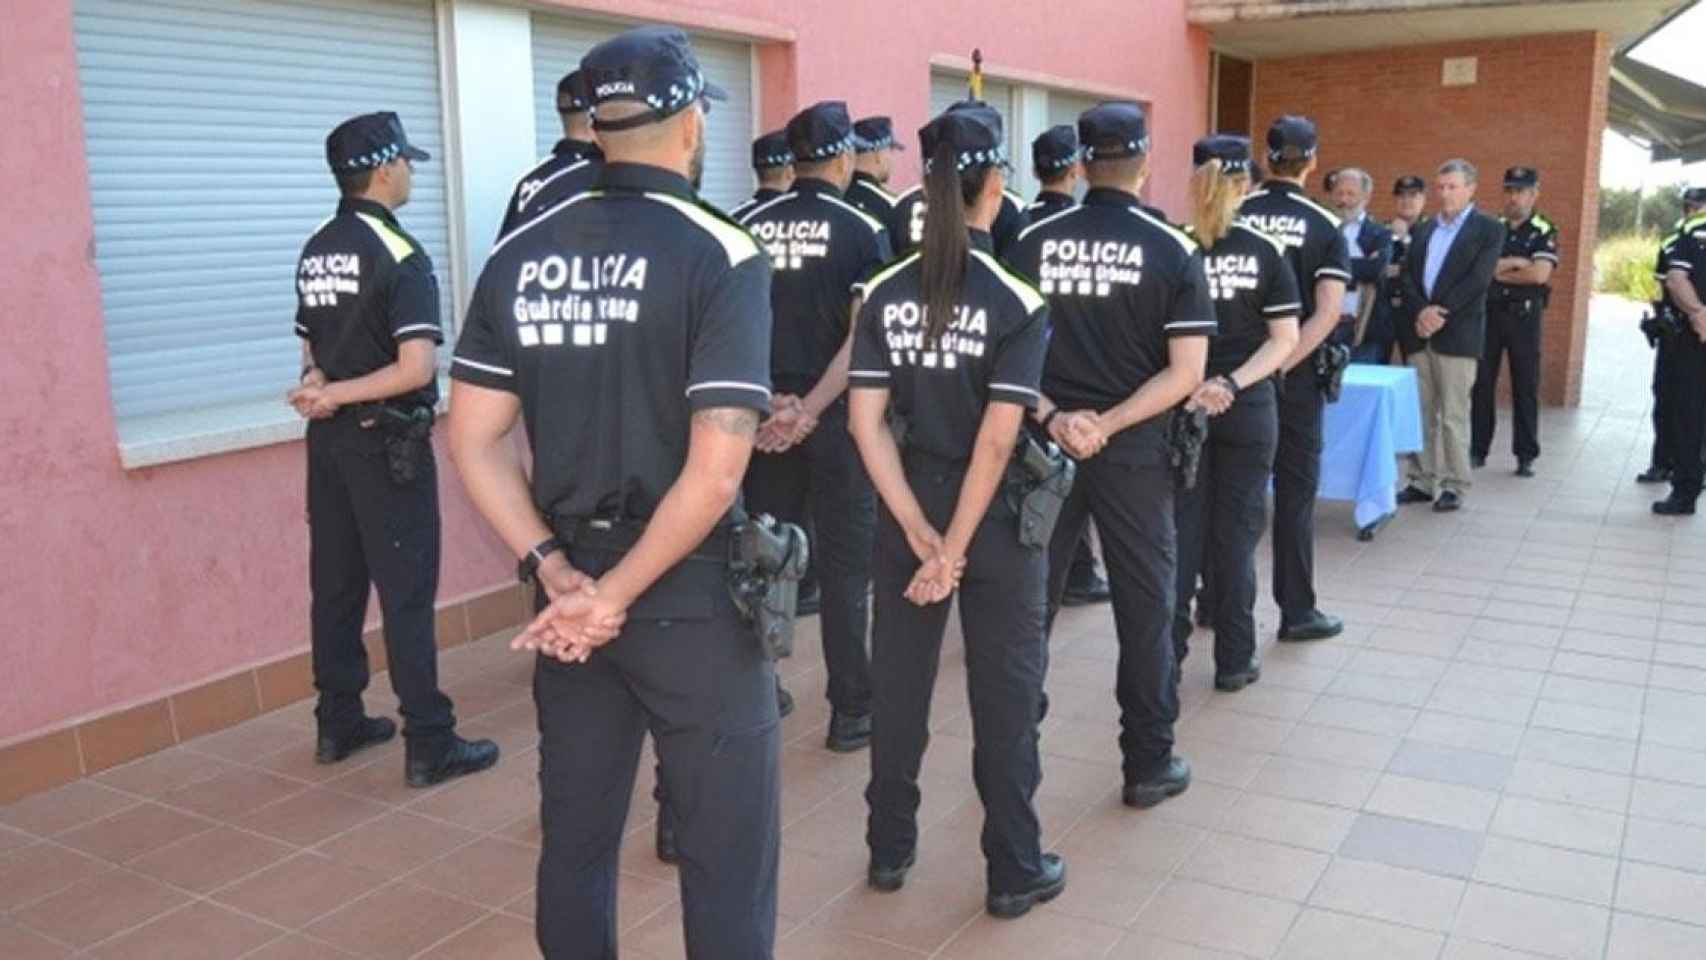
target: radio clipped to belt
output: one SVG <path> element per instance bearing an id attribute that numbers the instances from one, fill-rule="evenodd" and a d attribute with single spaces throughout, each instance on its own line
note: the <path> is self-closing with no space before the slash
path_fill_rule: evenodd
<path id="1" fill-rule="evenodd" d="M 381 432 L 391 480 L 396 486 L 406 486 L 414 482 L 419 472 L 419 466 L 426 450 L 434 419 L 434 409 L 425 405 L 396 405 L 385 403 L 372 403 L 359 408 L 358 423 L 362 429 L 376 429 Z"/>
<path id="2" fill-rule="evenodd" d="M 758 515 L 734 527 L 730 548 L 730 590 L 733 601 L 744 619 L 755 628 L 762 654 L 769 660 L 776 660 L 792 654 L 798 585 L 806 570 L 809 558 L 809 545 L 804 531 L 797 525 L 780 522 L 768 515 Z"/>
<path id="3" fill-rule="evenodd" d="M 1680 316 L 1667 300 L 1659 300 L 1651 303 L 1649 311 L 1641 320 L 1639 326 L 1650 346 L 1656 348 L 1661 340 L 1678 333 L 1682 332 L 1683 326 Z"/>
<path id="4" fill-rule="evenodd" d="M 1072 489 L 1076 473 L 1076 463 L 1052 442 L 1040 442 L 1027 431 L 1021 431 L 1010 471 L 1009 493 L 1017 501 L 1014 505 L 1018 518 L 1018 540 L 1022 546 L 1035 549 L 1046 548 L 1050 541 L 1063 506 Z"/>

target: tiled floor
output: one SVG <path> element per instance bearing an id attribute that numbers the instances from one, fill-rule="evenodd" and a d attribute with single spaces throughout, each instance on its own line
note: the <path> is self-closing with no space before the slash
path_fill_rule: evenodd
<path id="1" fill-rule="evenodd" d="M 1189 662 L 1179 741 L 1197 770 L 1189 793 L 1146 814 L 1120 807 L 1111 666 L 1115 650 L 1106 608 L 1066 612 L 1053 642 L 1041 807 L 1047 842 L 1068 856 L 1071 881 L 1065 896 L 1016 923 L 985 918 L 961 656 L 954 645 L 936 697 L 936 731 L 926 765 L 921 861 L 905 891 L 883 897 L 863 888 L 862 789 L 867 759 L 822 751 L 821 667 L 809 632 L 786 672 L 802 707 L 786 724 L 781 957 L 1335 958 L 1489 960 L 1541 957 L 1648 960 L 1706 955 L 1706 520 L 1660 521 L 1646 512 L 1653 493 L 1630 482 L 1645 459 L 1648 361 L 1629 315 L 1601 304 L 1582 409 L 1545 414 L 1539 478 L 1516 480 L 1507 454 L 1495 455 L 1459 515 L 1407 512 L 1370 545 L 1355 542 L 1346 505 L 1323 505 L 1318 546 L 1323 603 L 1350 623 L 1342 640 L 1267 649 L 1262 683 L 1234 696 L 1211 693 L 1204 658 Z M 536 956 L 529 926 L 538 835 L 527 658 L 507 652 L 500 636 L 447 653 L 442 668 L 471 735 L 496 736 L 508 751 L 498 771 L 425 793 L 404 789 L 396 747 L 329 770 L 312 764 L 310 711 L 302 704 L 0 811 L 0 958 L 500 958 Z M 682 956 L 673 872 L 650 857 L 649 771 L 642 767 L 621 889 L 624 957 Z"/>

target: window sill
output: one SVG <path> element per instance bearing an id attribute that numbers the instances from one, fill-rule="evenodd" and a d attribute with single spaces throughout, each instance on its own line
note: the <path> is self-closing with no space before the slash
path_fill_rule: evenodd
<path id="1" fill-rule="evenodd" d="M 118 421 L 119 453 L 122 467 L 128 471 L 301 440 L 306 426 L 281 397 L 143 417 L 123 418 Z M 449 379 L 440 373 L 440 415 L 445 411 Z"/>

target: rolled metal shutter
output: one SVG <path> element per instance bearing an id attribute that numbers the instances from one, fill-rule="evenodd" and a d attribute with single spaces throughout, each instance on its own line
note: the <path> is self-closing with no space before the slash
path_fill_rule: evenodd
<path id="1" fill-rule="evenodd" d="M 439 271 L 447 331 L 450 317 L 448 227 L 435 22 L 432 0 L 75 0 L 74 24 L 114 405 L 122 431 L 127 420 L 276 399 L 297 379 L 299 350 L 293 331 L 296 258 L 309 235 L 335 211 L 338 195 L 324 158 L 324 136 L 349 116 L 384 109 L 399 112 L 411 140 L 434 155 L 417 169 L 411 202 L 399 212 L 403 223 L 428 248 Z"/>
<path id="2" fill-rule="evenodd" d="M 726 211 L 750 196 L 755 185 L 750 168 L 750 148 L 754 127 L 754 107 L 751 46 L 747 43 L 699 34 L 688 34 L 706 76 L 729 92 L 729 102 L 713 104 L 707 128 L 706 160 L 701 195 Z M 537 12 L 531 17 L 538 152 L 544 157 L 562 134 L 562 125 L 555 108 L 555 85 L 593 46 L 632 25 L 626 23 Z"/>

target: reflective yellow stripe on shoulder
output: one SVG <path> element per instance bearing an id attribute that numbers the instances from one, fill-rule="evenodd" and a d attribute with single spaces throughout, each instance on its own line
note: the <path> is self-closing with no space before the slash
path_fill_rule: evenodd
<path id="1" fill-rule="evenodd" d="M 727 254 L 731 268 L 738 265 L 759 253 L 758 244 L 746 230 L 735 224 L 722 219 L 694 203 L 668 194 L 650 192 L 643 194 L 648 198 L 672 207 L 719 242 Z"/>
<path id="2" fill-rule="evenodd" d="M 396 262 L 400 263 L 416 252 L 414 246 L 404 237 L 393 229 L 381 219 L 365 213 L 357 213 L 358 217 L 369 226 L 382 241 Z"/>
<path id="3" fill-rule="evenodd" d="M 916 250 L 894 261 L 880 270 L 864 283 L 865 299 L 869 300 L 872 293 L 882 284 L 890 279 L 909 264 L 921 258 L 922 252 Z"/>
<path id="4" fill-rule="evenodd" d="M 970 252 L 992 270 L 1000 281 L 1020 300 L 1027 314 L 1033 313 L 1047 303 L 1046 298 L 1027 281 L 1007 268 L 993 256 L 981 250 L 974 249 Z"/>

